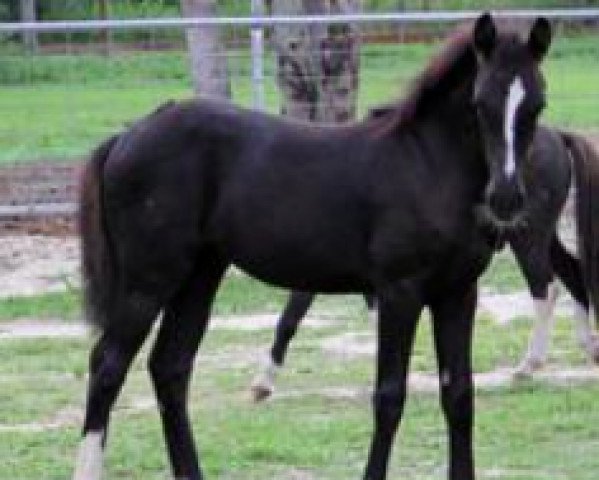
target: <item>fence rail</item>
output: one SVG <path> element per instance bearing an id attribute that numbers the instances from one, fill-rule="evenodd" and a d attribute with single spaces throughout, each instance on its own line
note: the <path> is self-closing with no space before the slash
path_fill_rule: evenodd
<path id="1" fill-rule="evenodd" d="M 480 11 L 470 10 L 466 11 L 422 11 L 387 13 L 328 15 L 268 16 L 239 17 L 189 18 L 159 18 L 112 20 L 51 21 L 47 22 L 8 22 L 0 23 L 0 33 L 17 33 L 29 31 L 43 32 L 90 31 L 110 29 L 182 28 L 218 26 L 233 26 L 257 28 L 281 25 L 360 23 L 395 23 L 402 24 L 436 22 L 456 22 L 470 20 L 479 15 Z M 530 18 L 542 16 L 555 20 L 576 20 L 594 18 L 599 20 L 599 8 L 580 8 L 578 9 L 534 9 L 500 10 L 492 12 L 495 16 L 507 18 Z"/>

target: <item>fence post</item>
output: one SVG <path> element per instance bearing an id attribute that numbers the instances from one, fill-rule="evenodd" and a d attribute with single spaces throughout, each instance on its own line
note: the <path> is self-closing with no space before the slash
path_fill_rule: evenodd
<path id="1" fill-rule="evenodd" d="M 36 0 L 20 0 L 20 18 L 22 22 L 36 22 Z M 22 35 L 24 46 L 31 53 L 35 53 L 38 49 L 38 36 L 36 31 L 25 31 Z"/>
<path id="2" fill-rule="evenodd" d="M 264 79 L 264 38 L 263 27 L 252 25 L 251 30 L 251 41 L 252 75 L 253 107 L 258 110 L 263 110 L 265 106 Z M 264 7 L 263 0 L 252 0 L 251 5 L 251 13 L 253 17 L 258 17 L 264 15 Z"/>

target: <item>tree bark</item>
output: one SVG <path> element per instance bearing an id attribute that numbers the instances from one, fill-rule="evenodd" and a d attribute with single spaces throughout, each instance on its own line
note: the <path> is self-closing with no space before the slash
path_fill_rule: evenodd
<path id="1" fill-rule="evenodd" d="M 277 57 L 277 81 L 282 97 L 281 113 L 304 120 L 332 123 L 349 121 L 355 117 L 358 83 L 359 55 L 360 37 L 356 26 L 349 24 L 334 25 L 312 24 L 310 25 L 280 25 L 275 27 L 272 38 Z M 361 0 L 282 0 L 271 2 L 271 10 L 273 15 L 322 14 L 356 13 L 361 9 Z"/>
<path id="2" fill-rule="evenodd" d="M 36 0 L 20 0 L 20 17 L 22 22 L 36 22 Z M 37 32 L 29 31 L 23 33 L 22 39 L 25 47 L 29 52 L 36 52 L 38 48 L 38 39 Z"/>
<path id="3" fill-rule="evenodd" d="M 195 91 L 198 95 L 229 98 L 231 94 L 231 90 L 225 50 L 220 38 L 218 27 L 197 27 L 187 29 L 186 34 L 192 77 Z M 183 15 L 187 17 L 213 17 L 216 13 L 216 0 L 181 0 L 181 7 Z"/>

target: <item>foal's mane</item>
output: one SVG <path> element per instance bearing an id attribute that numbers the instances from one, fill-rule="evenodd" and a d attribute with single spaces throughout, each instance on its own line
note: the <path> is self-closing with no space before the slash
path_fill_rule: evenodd
<path id="1" fill-rule="evenodd" d="M 405 126 L 423 115 L 449 94 L 462 82 L 472 77 L 476 69 L 476 58 L 472 42 L 472 28 L 468 26 L 457 29 L 449 38 L 440 52 L 433 57 L 425 68 L 413 81 L 406 95 L 398 102 L 380 110 L 374 117 L 386 119 L 384 129 L 394 130 Z"/>

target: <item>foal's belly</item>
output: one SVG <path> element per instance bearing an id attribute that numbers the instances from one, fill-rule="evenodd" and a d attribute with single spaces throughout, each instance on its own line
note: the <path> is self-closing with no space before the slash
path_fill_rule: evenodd
<path id="1" fill-rule="evenodd" d="M 326 226 L 316 219 L 296 216 L 291 222 L 283 222 L 279 219 L 246 221 L 229 217 L 226 227 L 221 225 L 215 243 L 223 256 L 245 272 L 265 282 L 286 288 L 319 292 L 358 292 L 371 290 L 371 286 L 366 244 L 357 230 L 341 226 L 330 220 Z"/>
<path id="2" fill-rule="evenodd" d="M 364 277 L 348 272 L 325 272 L 320 269 L 314 269 L 309 271 L 273 269 L 247 262 L 237 261 L 233 263 L 246 273 L 266 283 L 276 286 L 292 290 L 296 290 L 325 293 L 360 293 L 372 291 L 373 287 Z"/>
<path id="3" fill-rule="evenodd" d="M 356 254 L 350 254 L 341 246 L 337 249 L 314 249 L 305 244 L 294 242 L 282 245 L 272 239 L 268 244 L 247 243 L 240 245 L 233 241 L 225 244 L 225 255 L 238 267 L 247 273 L 267 283 L 290 289 L 319 292 L 339 293 L 350 292 L 364 292 L 372 289 L 368 276 L 368 270 L 367 266 L 356 260 Z"/>

